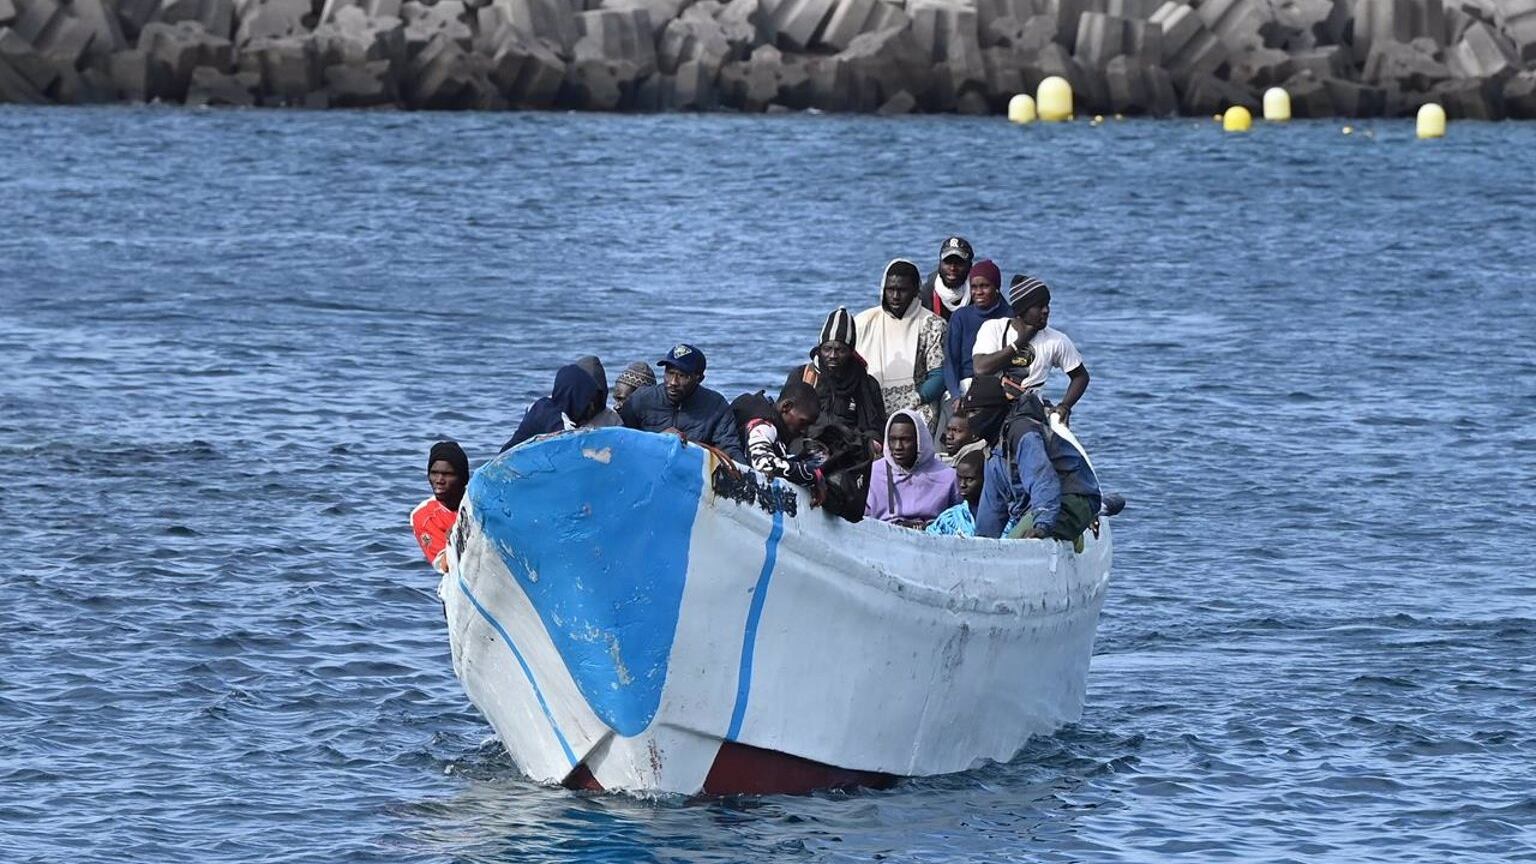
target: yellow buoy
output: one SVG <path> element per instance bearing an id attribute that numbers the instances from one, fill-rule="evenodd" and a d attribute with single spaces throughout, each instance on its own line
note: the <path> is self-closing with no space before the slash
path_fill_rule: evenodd
<path id="1" fill-rule="evenodd" d="M 1251 129 L 1252 121 L 1251 111 L 1242 106 L 1232 106 L 1227 109 L 1222 118 L 1223 130 L 1229 132 L 1246 132 Z"/>
<path id="2" fill-rule="evenodd" d="M 1419 108 L 1416 120 L 1416 130 L 1418 139 L 1436 138 L 1443 137 L 1446 131 L 1447 119 L 1443 107 L 1436 103 L 1426 103 Z"/>
<path id="3" fill-rule="evenodd" d="M 1291 104 L 1288 92 L 1280 87 L 1271 87 L 1263 95 L 1263 115 L 1265 120 L 1271 122 L 1285 122 L 1291 120 Z"/>
<path id="4" fill-rule="evenodd" d="M 1034 122 L 1037 118 L 1036 104 L 1034 98 L 1027 94 L 1015 94 L 1008 103 L 1008 118 L 1010 122 L 1021 124 L 1028 124 Z"/>
<path id="5" fill-rule="evenodd" d="M 1073 114 L 1073 100 L 1071 86 L 1067 80 L 1059 76 L 1051 76 L 1041 81 L 1037 89 L 1036 100 L 1040 120 L 1052 122 L 1060 122 L 1071 118 Z"/>
<path id="6" fill-rule="evenodd" d="M 1213 122 L 1218 123 L 1223 122 L 1223 114 L 1217 114 L 1212 116 Z"/>
<path id="7" fill-rule="evenodd" d="M 1354 132 L 1353 127 L 1349 125 L 1344 125 L 1341 130 L 1343 135 L 1350 135 Z"/>

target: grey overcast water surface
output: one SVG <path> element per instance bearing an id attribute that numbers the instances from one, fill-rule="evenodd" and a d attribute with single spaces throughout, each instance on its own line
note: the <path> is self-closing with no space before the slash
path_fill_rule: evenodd
<path id="1" fill-rule="evenodd" d="M 0 109 L 0 426 L 6 559 L 0 617 L 0 859 L 7 862 L 1084 861 L 1536 861 L 1536 293 L 1536 125 L 1453 124 L 1445 141 L 1414 142 L 1410 124 L 1303 123 L 1230 138 L 1207 120 L 1012 128 L 999 120 Z M 427 493 L 423 454 L 437 436 L 459 437 L 477 463 L 491 456 L 558 365 L 594 351 L 616 369 L 688 339 L 709 353 L 709 382 L 729 394 L 780 384 L 834 305 L 872 306 L 883 263 L 900 254 L 929 265 L 947 233 L 962 232 L 1007 272 L 1030 271 L 1054 286 L 1053 321 L 1084 350 L 1094 383 L 1073 419 L 1107 485 L 1129 496 L 1081 722 L 1032 744 L 1013 762 L 879 792 L 699 802 L 579 795 L 523 782 L 453 678 L 434 578 L 413 545 L 405 515 Z"/>

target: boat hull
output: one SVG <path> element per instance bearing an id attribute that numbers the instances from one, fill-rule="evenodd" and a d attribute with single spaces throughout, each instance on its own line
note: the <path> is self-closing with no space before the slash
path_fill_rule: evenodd
<path id="1" fill-rule="evenodd" d="M 441 583 L 456 673 L 517 764 L 535 780 L 589 788 L 688 794 L 800 792 L 827 786 L 882 785 L 896 777 L 941 774 L 1012 758 L 1031 735 L 1047 733 L 1079 717 L 1097 622 L 1110 570 L 1111 542 L 1106 528 L 1078 553 L 1062 542 L 930 537 L 870 520 L 854 526 L 811 508 L 804 491 L 720 464 L 710 452 L 670 437 L 611 428 L 557 436 L 517 447 L 476 472 L 460 515 L 451 569 Z"/>

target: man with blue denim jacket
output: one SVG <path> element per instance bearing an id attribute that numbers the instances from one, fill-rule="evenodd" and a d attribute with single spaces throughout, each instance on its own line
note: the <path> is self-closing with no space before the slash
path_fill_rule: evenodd
<path id="1" fill-rule="evenodd" d="M 1045 538 L 1073 541 L 1093 522 L 1103 502 L 1096 476 L 1082 453 L 1071 443 L 1049 431 L 1043 404 L 1034 392 L 1019 396 L 1005 425 L 1001 440 L 988 460 L 981 501 L 977 509 L 976 536 L 993 538 L 1021 536 L 1026 539 Z"/>

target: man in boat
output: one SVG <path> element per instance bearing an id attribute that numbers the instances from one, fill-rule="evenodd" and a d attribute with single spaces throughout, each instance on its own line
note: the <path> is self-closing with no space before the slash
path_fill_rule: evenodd
<path id="1" fill-rule="evenodd" d="M 995 319 L 1005 319 L 1013 316 L 1010 307 L 1002 300 L 1000 271 L 996 264 L 988 258 L 976 263 L 969 271 L 970 301 L 952 314 L 948 323 L 943 370 L 946 387 L 951 397 L 957 399 L 965 395 L 974 376 L 973 350 L 979 331 L 985 322 Z"/>
<path id="2" fill-rule="evenodd" d="M 931 429 L 937 421 L 939 403 L 945 390 L 943 366 L 946 328 L 944 318 L 919 306 L 917 296 L 921 277 L 916 265 L 906 259 L 895 259 L 886 266 L 881 283 L 880 303 L 855 315 L 856 352 L 867 363 L 868 373 L 881 387 L 882 399 L 887 412 L 910 408 L 919 411 Z"/>
<path id="3" fill-rule="evenodd" d="M 501 448 L 502 453 L 533 437 L 577 428 L 597 414 L 599 408 L 597 383 L 589 373 L 576 364 L 570 364 L 558 369 L 550 395 L 537 400 L 529 407 L 515 433 Z"/>
<path id="4" fill-rule="evenodd" d="M 780 477 L 799 486 L 815 489 L 823 482 L 816 460 L 791 455 L 787 447 L 807 432 L 819 417 L 820 407 L 815 389 L 804 382 L 794 381 L 786 383 L 776 403 L 767 399 L 762 393 L 743 394 L 731 403 L 750 463 L 754 470 L 768 478 Z"/>
<path id="5" fill-rule="evenodd" d="M 410 519 L 413 533 L 427 561 L 440 572 L 446 572 L 448 568 L 446 550 L 468 482 L 470 473 L 467 456 L 458 443 L 451 441 L 440 441 L 431 446 L 426 474 L 433 494 L 411 510 Z"/>
<path id="6" fill-rule="evenodd" d="M 976 434 L 972 426 L 971 417 L 964 413 L 956 413 L 949 418 L 942 439 L 942 448 L 938 456 L 941 461 L 952 467 L 957 466 L 960 460 L 972 452 L 979 452 L 984 459 L 988 452 L 988 442 Z"/>
<path id="7" fill-rule="evenodd" d="M 856 353 L 857 332 L 853 316 L 841 306 L 827 317 L 821 330 L 819 344 L 811 353 L 811 362 L 794 368 L 786 380 L 786 388 L 790 382 L 801 381 L 816 388 L 820 409 L 818 420 L 807 436 L 815 439 L 823 428 L 836 424 L 845 428 L 850 434 L 864 440 L 871 459 L 878 456 L 887 418 L 887 412 L 879 384 L 868 374 L 866 361 Z"/>
<path id="8" fill-rule="evenodd" d="M 1044 538 L 1075 541 L 1099 514 L 1103 500 L 1095 473 L 1075 445 L 1050 431 L 1045 408 L 1037 392 L 1031 391 L 1017 397 L 1005 424 L 999 443 L 987 460 L 982 495 L 976 514 L 976 535 L 981 537 Z"/>
<path id="9" fill-rule="evenodd" d="M 612 390 L 612 399 L 615 412 L 619 411 L 632 393 L 639 389 L 657 384 L 656 376 L 646 361 L 635 361 L 621 372 Z"/>
<path id="10" fill-rule="evenodd" d="M 1044 387 L 1051 368 L 1058 368 L 1067 373 L 1069 380 L 1067 390 L 1059 403 L 1052 410 L 1068 423 L 1071 411 L 1088 387 L 1090 376 L 1074 343 L 1062 332 L 1048 326 L 1051 294 L 1047 285 L 1040 279 L 1020 274 L 1014 276 L 1007 293 L 1014 318 L 990 320 L 981 325 L 973 349 L 974 370 L 978 374 L 999 374 L 1015 392 L 1032 392 Z"/>
<path id="11" fill-rule="evenodd" d="M 975 536 L 976 523 L 975 518 L 984 486 L 985 452 L 980 450 L 970 450 L 954 464 L 957 485 L 963 501 L 942 512 L 926 529 L 929 534 L 969 537 Z"/>
<path id="12" fill-rule="evenodd" d="M 922 416 L 914 409 L 902 409 L 892 414 L 887 425 L 884 455 L 872 465 L 865 516 L 906 527 L 923 529 L 942 512 L 961 501 L 954 470 L 937 459 L 932 434 Z"/>
<path id="13" fill-rule="evenodd" d="M 967 280 L 974 256 L 971 244 L 963 237 L 953 236 L 946 239 L 941 245 L 939 267 L 922 286 L 919 294 L 920 306 L 948 321 L 954 312 L 968 303 L 969 297 Z"/>
<path id="14" fill-rule="evenodd" d="M 723 452 L 738 463 L 745 461 L 735 417 L 727 400 L 716 391 L 701 386 L 707 365 L 705 355 L 695 345 L 679 344 L 657 363 L 664 369 L 661 383 L 635 391 L 625 402 L 619 413 L 626 427 L 643 431 L 676 434 L 684 440 L 706 444 Z"/>
<path id="15" fill-rule="evenodd" d="M 599 358 L 594 355 L 586 355 L 575 360 L 575 364 L 588 373 L 598 387 L 598 393 L 594 398 L 600 410 L 582 424 L 582 428 L 601 428 L 623 425 L 616 411 L 608 406 L 608 387 L 605 370 Z"/>

